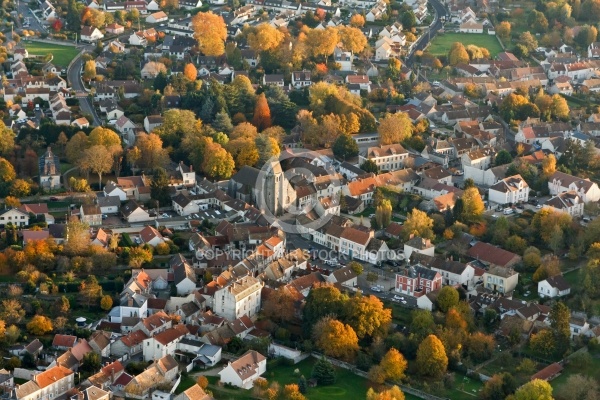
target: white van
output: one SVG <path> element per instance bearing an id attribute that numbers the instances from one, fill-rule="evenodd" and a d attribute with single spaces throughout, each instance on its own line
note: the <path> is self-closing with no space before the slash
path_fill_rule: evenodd
<path id="1" fill-rule="evenodd" d="M 506 208 L 503 210 L 503 214 L 505 215 L 509 215 L 513 213 L 514 212 L 512 208 Z"/>

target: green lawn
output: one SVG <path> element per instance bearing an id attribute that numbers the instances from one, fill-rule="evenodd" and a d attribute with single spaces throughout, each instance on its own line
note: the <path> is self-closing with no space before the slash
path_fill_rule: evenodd
<path id="1" fill-rule="evenodd" d="M 555 392 L 559 391 L 562 385 L 564 385 L 569 377 L 570 376 L 576 374 L 581 374 L 585 376 L 593 377 L 597 380 L 600 379 L 600 354 L 592 354 L 592 361 L 589 366 L 583 367 L 576 365 L 572 363 L 567 364 L 560 376 L 550 382 Z"/>
<path id="2" fill-rule="evenodd" d="M 458 42 L 462 43 L 466 46 L 471 44 L 480 47 L 485 47 L 490 51 L 490 55 L 494 57 L 499 53 L 503 51 L 496 37 L 492 35 L 484 34 L 452 33 L 446 33 L 442 34 L 438 34 L 432 41 L 428 49 L 430 53 L 437 56 L 442 55 L 447 55 L 453 43 Z"/>
<path id="3" fill-rule="evenodd" d="M 37 42 L 28 42 L 24 45 L 30 54 L 44 56 L 51 53 L 54 57 L 52 62 L 56 65 L 62 67 L 67 67 L 79 52 L 78 48 L 71 46 L 65 46 L 45 43 Z"/>

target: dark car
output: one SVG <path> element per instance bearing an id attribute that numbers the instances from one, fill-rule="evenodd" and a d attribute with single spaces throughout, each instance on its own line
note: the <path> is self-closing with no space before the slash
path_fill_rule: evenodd
<path id="1" fill-rule="evenodd" d="M 57 197 L 53 196 L 49 198 L 49 200 L 55 202 L 60 200 L 57 198 Z"/>
<path id="2" fill-rule="evenodd" d="M 519 209 L 524 209 L 524 205 L 520 203 L 515 206 Z"/>

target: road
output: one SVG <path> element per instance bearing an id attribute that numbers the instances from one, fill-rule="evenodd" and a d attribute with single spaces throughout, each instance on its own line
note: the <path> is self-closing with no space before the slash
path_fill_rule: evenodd
<path id="1" fill-rule="evenodd" d="M 447 14 L 446 8 L 444 6 L 439 0 L 431 0 L 430 3 L 434 8 L 436 12 L 435 17 L 430 27 L 425 29 L 413 47 L 410 53 L 405 60 L 405 64 L 410 67 L 411 67 L 414 61 L 414 53 L 418 50 L 422 50 L 426 48 L 430 41 L 434 38 L 437 33 L 444 26 L 440 18 L 446 16 Z"/>
<path id="2" fill-rule="evenodd" d="M 45 32 L 46 28 L 37 21 L 29 7 L 29 3 L 23 0 L 21 1 L 17 1 L 17 9 L 19 14 L 23 16 L 23 20 L 18 19 L 16 28 L 22 28 L 22 24 L 26 21 L 29 21 L 30 26 L 24 29 L 31 30 L 41 32 Z"/>
<path id="3" fill-rule="evenodd" d="M 94 121 L 90 121 L 91 125 L 98 126 L 102 126 L 102 123 L 96 112 L 91 100 L 87 94 L 81 79 L 81 73 L 83 65 L 83 60 L 79 54 L 71 65 L 67 72 L 68 81 L 71 88 L 76 91 L 82 113 L 92 115 Z"/>

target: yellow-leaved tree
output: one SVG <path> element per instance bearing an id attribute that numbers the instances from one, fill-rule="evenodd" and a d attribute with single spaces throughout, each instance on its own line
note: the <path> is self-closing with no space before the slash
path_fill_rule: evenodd
<path id="1" fill-rule="evenodd" d="M 192 18 L 192 25 L 194 32 L 194 37 L 198 42 L 200 50 L 205 56 L 219 56 L 223 54 L 225 50 L 224 42 L 227 36 L 227 27 L 222 17 L 211 12 L 200 12 Z"/>

